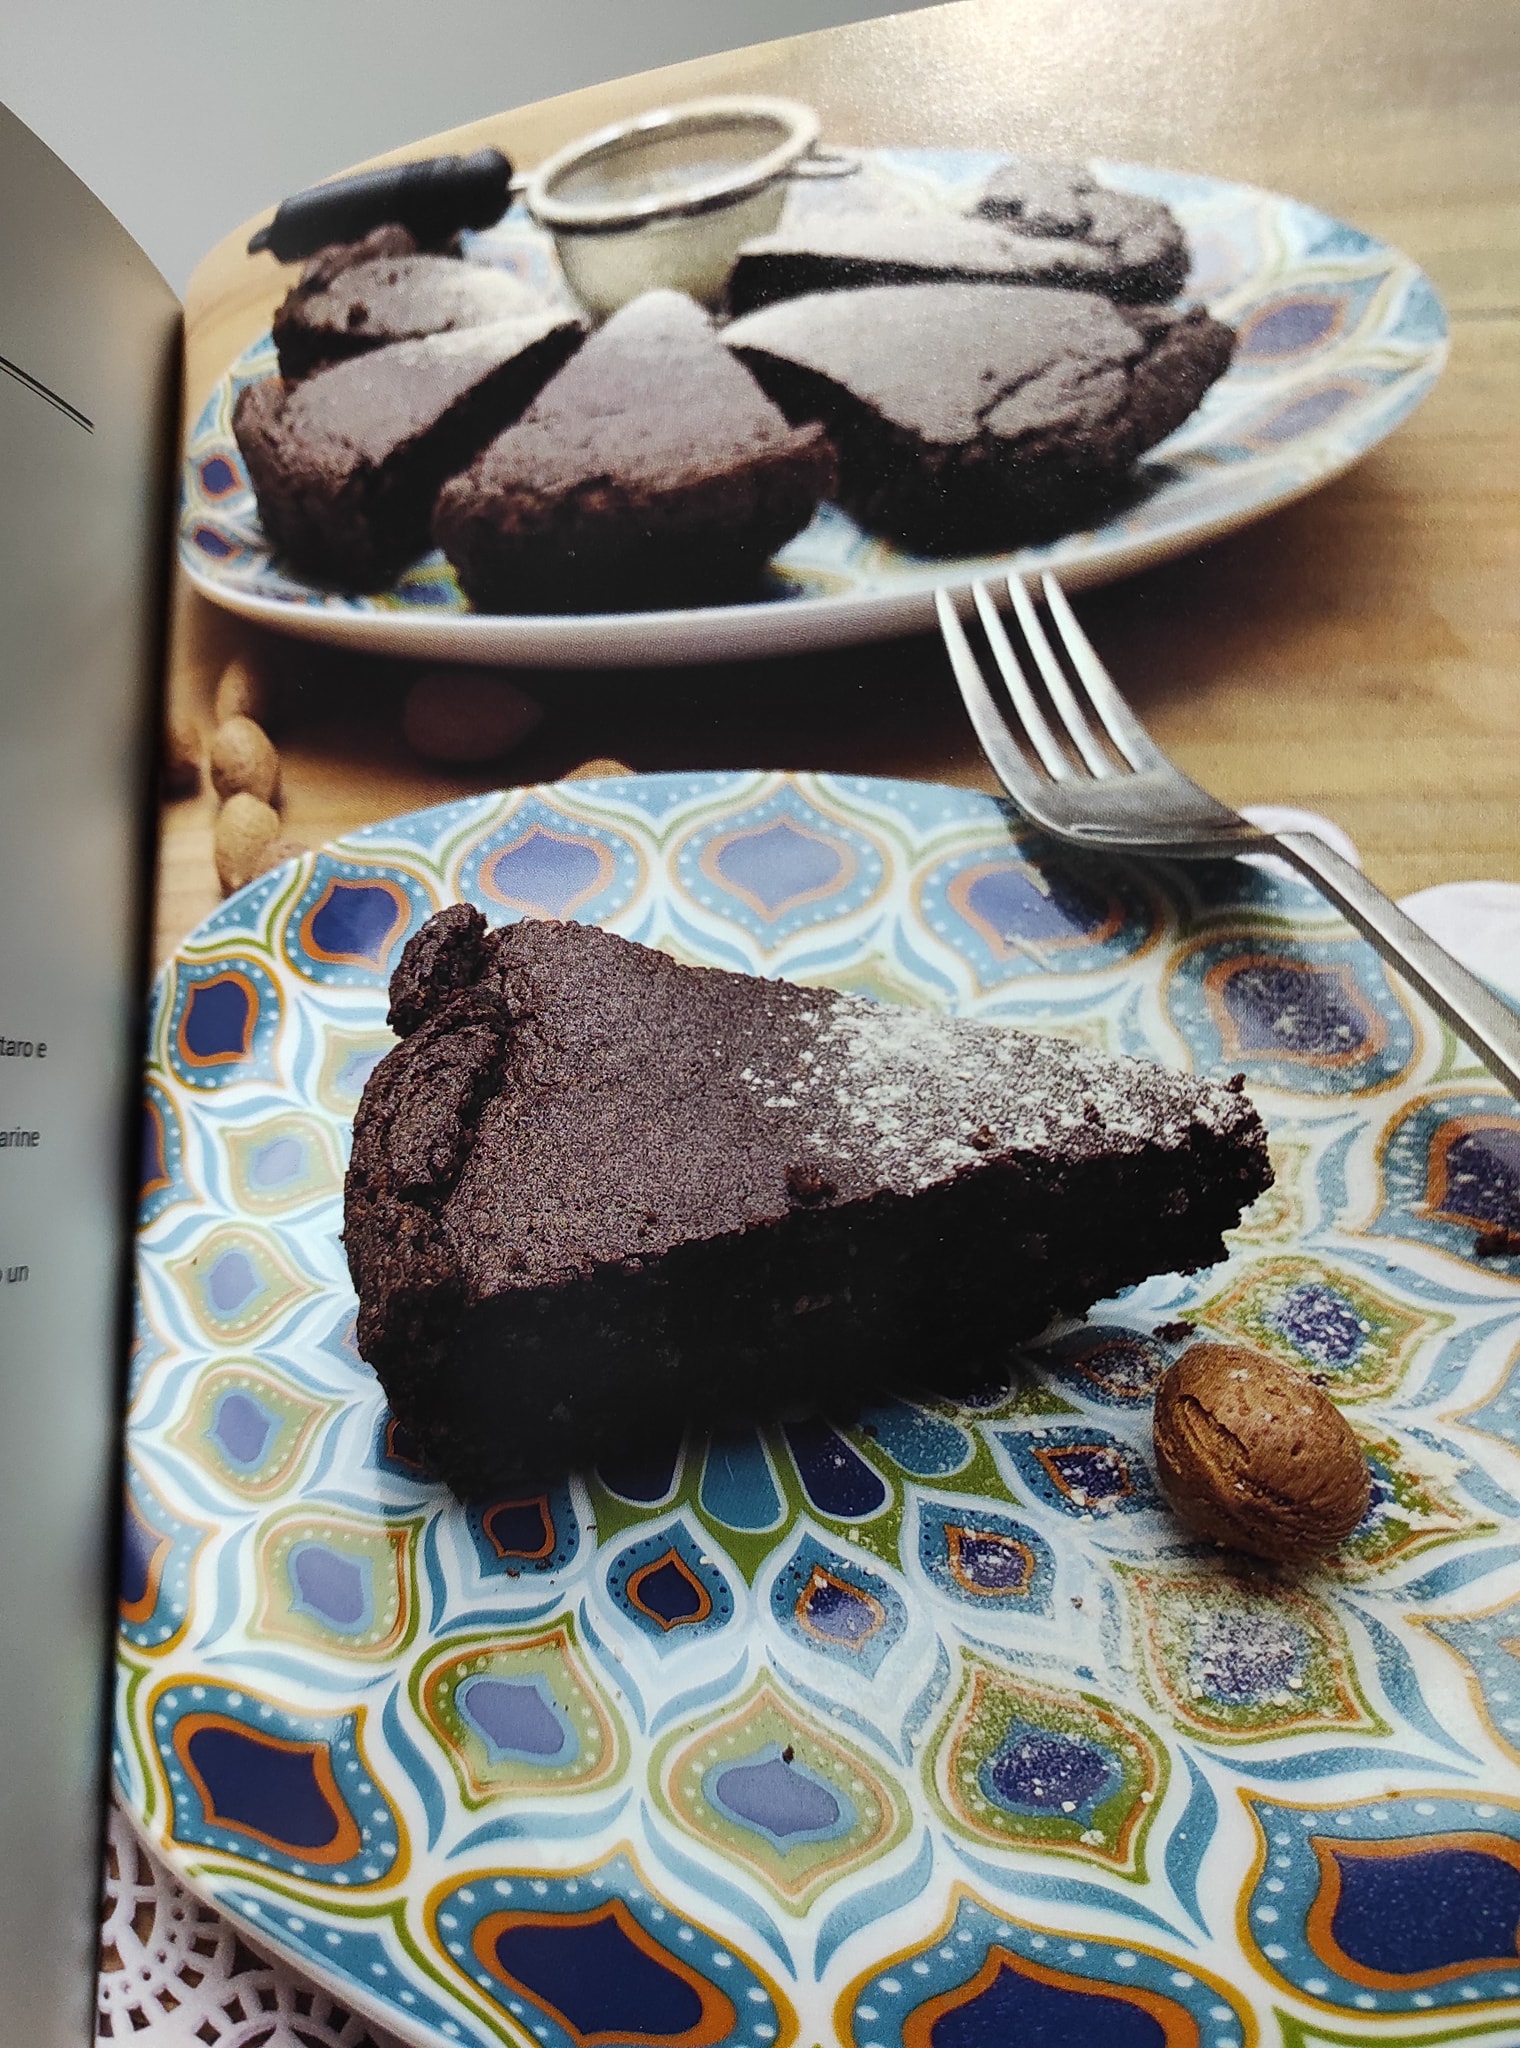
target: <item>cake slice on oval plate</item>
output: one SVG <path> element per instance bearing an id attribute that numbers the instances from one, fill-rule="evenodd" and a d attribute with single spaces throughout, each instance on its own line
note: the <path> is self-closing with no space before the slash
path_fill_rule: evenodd
<path id="1" fill-rule="evenodd" d="M 1022 235 L 1063 240 L 1103 252 L 1113 267 L 1108 282 L 1090 284 L 1118 299 L 1157 302 L 1169 300 L 1183 289 L 1190 264 L 1186 235 L 1172 211 L 1160 200 L 1106 186 L 1085 165 L 1057 160 L 1010 157 L 988 178 L 969 211 Z"/>
<path id="2" fill-rule="evenodd" d="M 727 308 L 736 317 L 777 301 L 816 292 L 880 285 L 964 282 L 1080 289 L 1122 300 L 1163 301 L 1175 295 L 1187 277 L 1186 243 L 1164 208 L 1085 184 L 1075 169 L 1063 180 L 1035 175 L 1027 165 L 990 182 L 974 215 L 944 211 L 892 215 L 844 212 L 790 225 L 740 246 L 727 288 Z"/>
<path id="3" fill-rule="evenodd" d="M 419 251 L 407 230 L 392 226 L 376 230 L 357 244 L 333 245 L 312 258 L 273 316 L 272 329 L 282 376 L 294 381 L 326 366 L 399 342 L 496 323 L 544 310 L 544 296 L 506 272 L 455 257 Z"/>
<path id="4" fill-rule="evenodd" d="M 593 927 L 531 920 L 489 932 L 479 912 L 461 904 L 436 914 L 409 943 L 390 986 L 398 1044 L 373 1071 L 357 1114 L 346 1191 L 345 1244 L 360 1303 L 357 1341 L 431 1470 L 465 1499 L 541 1486 L 574 1467 L 670 1442 L 685 1426 L 714 1427 L 806 1409 L 846 1415 L 873 1391 L 896 1385 L 960 1386 L 992 1369 L 1014 1342 L 1154 1272 L 1195 1269 L 1224 1257 L 1221 1235 L 1271 1180 L 1262 1121 L 1239 1089 L 996 1025 L 880 1006 L 856 996 L 695 967 Z"/>
<path id="5" fill-rule="evenodd" d="M 234 408 L 233 426 L 268 537 L 299 573 L 348 591 L 381 590 L 428 548 L 432 509 L 441 484 L 521 411 L 583 338 L 583 324 L 575 315 L 545 307 L 511 319 L 393 344 L 318 371 L 296 384 L 272 376 L 244 387 Z"/>
<path id="6" fill-rule="evenodd" d="M 723 336 L 792 421 L 822 421 L 839 452 L 839 500 L 864 528 L 927 554 L 980 553 L 1064 532 L 1101 513 L 1126 484 L 1136 459 L 1182 424 L 1230 362 L 1234 333 L 1199 308 L 1120 306 L 1091 293 L 993 284 L 942 283 L 831 291 L 783 301 L 732 323 Z"/>
<path id="7" fill-rule="evenodd" d="M 513 425 L 441 493 L 433 529 L 472 604 L 485 611 L 590 612 L 675 607 L 755 596 L 768 558 L 807 524 L 834 476 L 833 450 L 820 426 L 792 426 L 720 340 L 703 308 L 680 293 L 656 290 L 617 311 Z"/>

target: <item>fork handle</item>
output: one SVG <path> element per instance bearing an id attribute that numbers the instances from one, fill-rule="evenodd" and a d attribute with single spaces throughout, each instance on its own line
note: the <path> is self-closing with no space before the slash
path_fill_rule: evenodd
<path id="1" fill-rule="evenodd" d="M 1491 1073 L 1515 1096 L 1520 1099 L 1520 1018 L 1484 983 L 1456 961 L 1349 861 L 1314 833 L 1288 831 L 1274 835 L 1274 846 L 1291 864 L 1304 873 L 1472 1048 Z"/>

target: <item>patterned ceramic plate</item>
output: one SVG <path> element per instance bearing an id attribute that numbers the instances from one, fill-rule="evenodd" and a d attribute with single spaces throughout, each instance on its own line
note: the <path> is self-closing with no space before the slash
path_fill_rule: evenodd
<path id="1" fill-rule="evenodd" d="M 448 659 L 569 665 L 711 660 L 847 644 L 933 625 L 932 588 L 1010 569 L 1058 569 L 1069 586 L 1105 581 L 1211 540 L 1307 492 L 1342 470 L 1392 430 L 1432 388 L 1446 357 L 1446 319 L 1428 279 L 1400 252 L 1295 201 L 1223 181 L 1119 165 L 1096 166 L 1110 183 L 1165 199 L 1187 228 L 1194 257 L 1188 292 L 1239 330 L 1237 359 L 1195 416 L 1139 466 L 1133 500 L 1102 527 L 1013 555 L 973 561 L 930 562 L 869 538 L 831 506 L 776 558 L 768 601 L 675 612 L 558 618 L 472 615 L 442 554 L 429 555 L 382 597 L 347 598 L 297 580 L 268 549 L 231 429 L 232 406 L 242 385 L 276 371 L 274 348 L 267 338 L 244 353 L 222 380 L 195 423 L 184 468 L 179 557 L 207 598 L 279 628 L 384 652 Z M 789 200 L 795 218 L 848 206 L 898 214 L 967 203 L 999 158 L 985 153 L 871 152 L 854 179 L 798 183 Z M 568 300 L 550 239 L 521 214 L 474 240 L 473 252 Z"/>
<path id="2" fill-rule="evenodd" d="M 1072 873 L 985 796 L 929 786 L 837 778 L 705 774 L 577 784 L 466 801 L 364 831 L 236 895 L 186 943 L 158 989 L 148 1086 L 115 1771 L 147 1840 L 225 1914 L 412 2041 L 753 2048 L 957 2048 L 1028 2041 L 1170 2048 L 1520 2038 L 1520 1257 L 1474 1258 L 1475 1233 L 1518 1212 L 1520 1116 L 1443 1030 L 1300 884 L 1245 865 Z M 1277 1177 L 1212 1273 L 1148 1282 L 962 1402 L 897 1392 L 850 1430 L 817 1421 L 709 1442 L 466 1510 L 423 1481 L 353 1345 L 353 1303 L 338 1237 L 346 1129 L 365 1075 L 386 1045 L 383 982 L 403 940 L 433 906 L 463 896 L 492 915 L 572 914 L 702 960 L 1025 1025 L 1220 1073 L 1243 1068 L 1270 1126 Z M 1364 1441 L 1376 1480 L 1368 1518 L 1323 1569 L 1295 1577 L 1190 1542 L 1159 1503 L 1150 1465 L 1148 1399 L 1186 1320 L 1321 1375 Z"/>

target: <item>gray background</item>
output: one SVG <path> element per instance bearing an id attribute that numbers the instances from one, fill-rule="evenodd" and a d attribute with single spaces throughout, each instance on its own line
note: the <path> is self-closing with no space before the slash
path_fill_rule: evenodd
<path id="1" fill-rule="evenodd" d="M 890 0 L 259 0 L 0 0 L 0 96 L 105 202 L 180 293 L 195 262 L 231 228 L 281 197 L 358 160 L 448 127 L 579 87 L 703 54 L 902 10 Z"/>

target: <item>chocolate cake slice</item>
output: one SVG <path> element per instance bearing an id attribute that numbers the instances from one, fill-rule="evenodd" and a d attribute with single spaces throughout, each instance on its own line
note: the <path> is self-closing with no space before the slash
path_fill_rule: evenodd
<path id="1" fill-rule="evenodd" d="M 836 446 L 840 468 L 838 499 L 864 527 L 927 554 L 985 552 L 1071 530 L 1100 513 L 1126 482 L 1136 458 L 1182 424 L 1230 362 L 1234 333 L 1199 309 L 1120 306 L 1096 294 L 992 285 L 938 284 L 832 292 L 777 303 L 728 326 L 724 337 L 793 422 L 822 421 Z"/>
<path id="2" fill-rule="evenodd" d="M 1220 1235 L 1270 1182 L 1263 1125 L 1240 1090 L 998 1026 L 876 1006 L 859 997 L 690 966 L 592 927 L 529 920 L 494 932 L 462 904 L 436 914 L 409 943 L 392 982 L 391 1022 L 403 1039 L 375 1068 L 358 1109 L 346 1193 L 345 1244 L 360 1303 L 357 1341 L 432 1470 L 465 1498 L 537 1487 L 578 1464 L 667 1442 L 682 1429 L 805 1409 L 847 1414 L 869 1391 L 897 1384 L 962 1385 L 1006 1356 L 1010 1344 L 1150 1273 L 1208 1265 L 1224 1256 Z"/>
<path id="3" fill-rule="evenodd" d="M 381 589 L 429 546 L 429 523 L 439 487 L 527 404 L 583 338 L 578 318 L 545 308 L 526 317 L 395 345 L 321 371 L 296 385 L 274 377 L 245 387 L 234 409 L 233 426 L 268 537 L 299 573 L 353 592 Z"/>
<path id="4" fill-rule="evenodd" d="M 817 292 L 874 286 L 950 282 L 1034 285 L 1095 291 L 1117 299 L 1163 299 L 1172 296 L 1186 274 L 1186 248 L 1160 261 L 1154 248 L 1126 249 L 1118 222 L 1106 219 L 1087 233 L 1056 232 L 954 213 L 912 215 L 843 214 L 799 223 L 741 245 L 729 281 L 726 304 L 735 318 L 774 302 Z"/>
<path id="5" fill-rule="evenodd" d="M 832 450 L 818 426 L 792 427 L 717 337 L 707 313 L 681 293 L 658 291 L 643 295 L 616 312 L 524 415 L 441 494 L 433 529 L 472 604 L 486 611 L 590 612 L 687 606 L 751 593 L 772 553 L 805 526 L 833 478 Z"/>
<path id="6" fill-rule="evenodd" d="M 408 230 L 386 226 L 356 244 L 336 245 L 314 257 L 274 315 L 272 329 L 282 374 L 288 381 L 387 345 L 533 315 L 545 308 L 542 296 L 504 272 L 444 255 L 418 253 Z"/>
<path id="7" fill-rule="evenodd" d="M 1139 302 L 1165 302 L 1181 291 L 1188 275 L 1189 254 L 1184 230 L 1163 202 L 1104 186 L 1084 164 L 1011 157 L 987 180 L 971 211 L 1020 235 L 1057 239 L 1104 252 L 1112 268 L 1103 290 L 1114 298 Z"/>
<path id="8" fill-rule="evenodd" d="M 287 303 L 304 287 L 317 291 L 331 284 L 346 270 L 371 261 L 409 257 L 419 253 L 421 246 L 412 230 L 402 223 L 392 222 L 379 225 L 357 240 L 327 244 L 306 260 L 297 285 L 288 296 Z"/>

